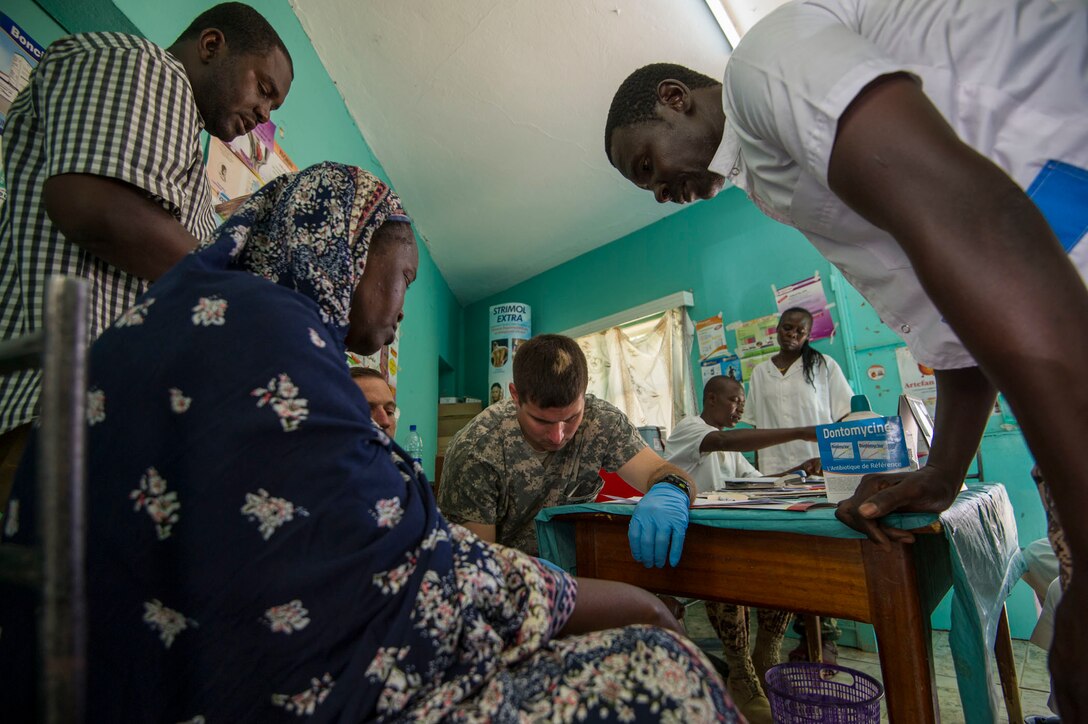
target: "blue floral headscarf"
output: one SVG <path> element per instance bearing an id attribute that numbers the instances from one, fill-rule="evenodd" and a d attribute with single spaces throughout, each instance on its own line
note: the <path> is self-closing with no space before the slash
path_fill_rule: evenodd
<path id="1" fill-rule="evenodd" d="M 409 222 L 399 198 L 384 182 L 362 169 L 326 161 L 300 172 L 276 178 L 251 197 L 217 230 L 213 246 L 222 248 L 232 258 L 229 267 L 245 269 L 309 297 L 318 304 L 324 323 L 342 336 L 346 331 L 353 292 L 362 276 L 373 233 L 387 221 Z"/>

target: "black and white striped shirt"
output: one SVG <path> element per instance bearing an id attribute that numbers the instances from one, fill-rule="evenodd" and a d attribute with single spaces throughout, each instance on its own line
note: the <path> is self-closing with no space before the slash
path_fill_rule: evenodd
<path id="1" fill-rule="evenodd" d="M 90 281 L 90 339 L 94 339 L 146 289 L 146 282 L 124 272 L 67 241 L 46 214 L 42 193 L 45 180 L 55 175 L 75 173 L 115 178 L 141 188 L 200 240 L 210 236 L 218 222 L 213 212 L 199 133 L 204 127 L 182 62 L 144 38 L 115 33 L 91 33 L 66 37 L 50 45 L 26 87 L 16 98 L 7 117 L 3 148 L 9 198 L 0 210 L 0 334 L 5 340 L 37 330 L 42 324 L 44 283 L 50 274 L 80 275 Z M 40 377 L 35 371 L 0 377 L 0 433 L 34 419 Z"/>

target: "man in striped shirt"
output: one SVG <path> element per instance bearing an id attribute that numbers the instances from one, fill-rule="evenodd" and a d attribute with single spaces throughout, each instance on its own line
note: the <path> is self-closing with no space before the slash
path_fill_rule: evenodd
<path id="1" fill-rule="evenodd" d="M 283 41 L 265 19 L 248 5 L 232 2 L 218 5 L 201 14 L 167 50 L 136 36 L 114 33 L 91 33 L 65 37 L 50 46 L 8 114 L 3 146 L 9 198 L 0 210 L 0 339 L 11 339 L 41 328 L 44 285 L 49 274 L 79 275 L 90 281 L 90 339 L 94 339 L 135 301 L 136 296 L 208 236 L 217 224 L 203 163 L 201 129 L 228 141 L 253 129 L 284 101 L 293 78 L 293 64 Z M 35 371 L 0 377 L 0 488 L 0 507 L 7 496 L 6 473 L 19 459 L 26 430 L 36 414 L 40 375 Z"/>

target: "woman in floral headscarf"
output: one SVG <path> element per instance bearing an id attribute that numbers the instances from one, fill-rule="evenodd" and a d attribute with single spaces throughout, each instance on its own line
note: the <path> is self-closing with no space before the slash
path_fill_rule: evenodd
<path id="1" fill-rule="evenodd" d="M 89 519 L 90 690 L 88 712 L 101 721 L 224 722 L 296 720 L 347 721 L 416 719 L 478 721 L 669 718 L 677 721 L 734 720 L 733 708 L 707 660 L 686 639 L 664 629 L 641 625 L 559 638 L 589 628 L 598 593 L 630 600 L 656 599 L 632 587 L 574 579 L 516 551 L 486 544 L 441 517 L 423 474 L 374 423 L 343 362 L 345 347 L 369 354 L 391 338 L 417 261 L 414 238 L 398 199 L 385 184 L 359 169 L 325 163 L 265 186 L 221 228 L 213 244 L 177 265 L 95 343 L 91 353 Z M 623 612 L 621 600 L 613 621 L 639 620 Z"/>

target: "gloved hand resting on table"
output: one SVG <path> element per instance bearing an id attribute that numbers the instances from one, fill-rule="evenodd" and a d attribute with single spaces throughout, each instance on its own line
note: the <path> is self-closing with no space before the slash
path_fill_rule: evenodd
<path id="1" fill-rule="evenodd" d="M 671 567 L 679 564 L 689 519 L 689 496 L 679 488 L 669 483 L 659 483 L 652 486 L 636 507 L 629 528 L 629 541 L 633 557 L 647 567 L 665 567 L 666 556 Z"/>

